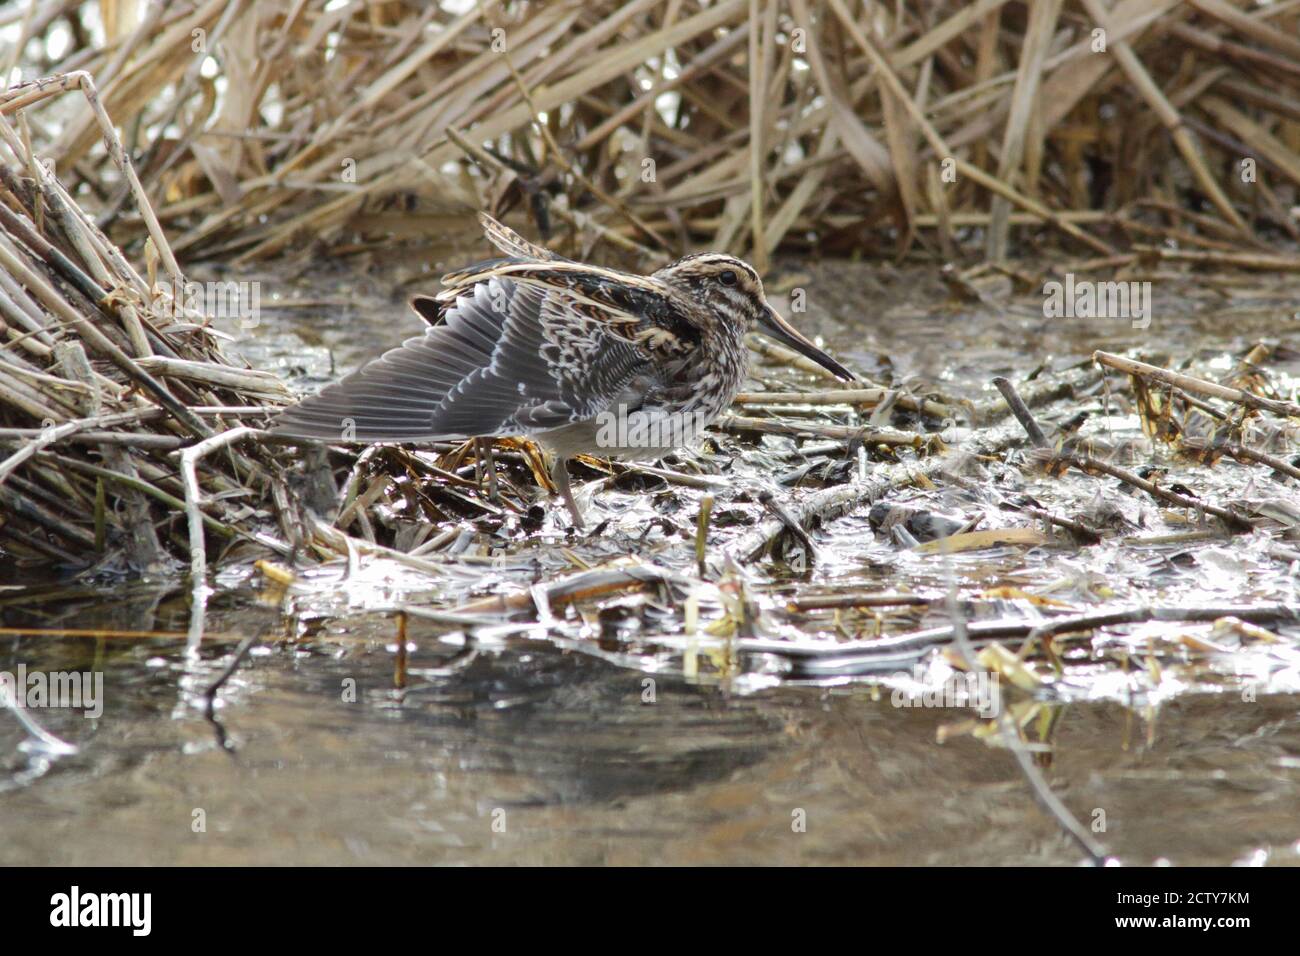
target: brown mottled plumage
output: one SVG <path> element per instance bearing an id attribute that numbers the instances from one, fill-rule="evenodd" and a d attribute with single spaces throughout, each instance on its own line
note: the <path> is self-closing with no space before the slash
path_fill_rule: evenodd
<path id="1" fill-rule="evenodd" d="M 574 262 L 531 243 L 488 216 L 480 217 L 488 238 L 507 256 L 448 274 L 437 297 L 417 296 L 411 305 L 431 327 L 336 384 L 282 412 L 272 431 L 280 436 L 335 442 L 410 442 L 518 435 L 533 437 L 556 456 L 553 477 L 580 528 L 583 520 L 570 490 L 565 460 L 577 454 L 653 459 L 689 443 L 731 402 L 748 372 L 744 334 L 756 326 L 849 381 L 853 375 L 793 329 L 767 304 L 758 275 L 744 261 L 719 253 L 692 254 L 644 277 Z"/>

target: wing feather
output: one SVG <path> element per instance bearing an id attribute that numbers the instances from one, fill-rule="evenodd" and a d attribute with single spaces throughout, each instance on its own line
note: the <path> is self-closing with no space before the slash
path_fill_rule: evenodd
<path id="1" fill-rule="evenodd" d="M 644 350 L 613 332 L 608 313 L 575 300 L 554 289 L 493 275 L 479 280 L 443 306 L 442 321 L 334 385 L 282 412 L 271 431 L 282 436 L 337 442 L 419 441 L 526 434 L 588 419 L 627 393 L 628 384 L 647 375 L 651 364 Z"/>
<path id="2" fill-rule="evenodd" d="M 516 232 L 485 213 L 480 213 L 478 219 L 489 241 L 508 256 L 523 258 L 530 258 L 543 261 L 570 261 L 549 250 L 525 239 Z"/>

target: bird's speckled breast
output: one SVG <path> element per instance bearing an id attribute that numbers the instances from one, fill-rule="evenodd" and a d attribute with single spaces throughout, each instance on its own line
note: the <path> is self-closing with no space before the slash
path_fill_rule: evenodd
<path id="1" fill-rule="evenodd" d="M 592 418 L 532 435 L 554 454 L 565 458 L 580 454 L 628 460 L 650 461 L 661 458 L 677 449 L 695 445 L 706 428 L 732 403 L 748 372 L 748 356 L 741 331 L 727 330 L 693 349 L 688 356 L 662 369 L 662 378 L 645 383 L 644 390 L 629 392 Z"/>

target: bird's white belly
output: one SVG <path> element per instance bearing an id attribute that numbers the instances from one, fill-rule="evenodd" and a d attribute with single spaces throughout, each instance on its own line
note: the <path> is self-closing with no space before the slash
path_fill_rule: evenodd
<path id="1" fill-rule="evenodd" d="M 555 454 L 565 458 L 580 454 L 629 460 L 653 460 L 661 458 L 677 449 L 694 445 L 718 412 L 705 408 L 671 411 L 656 407 L 627 411 L 624 405 L 587 420 L 541 433 L 535 436 Z"/>

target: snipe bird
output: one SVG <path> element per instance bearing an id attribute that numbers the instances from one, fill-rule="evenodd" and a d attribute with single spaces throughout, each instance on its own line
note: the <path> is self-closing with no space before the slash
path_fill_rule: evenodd
<path id="1" fill-rule="evenodd" d="M 745 261 L 718 252 L 688 255 L 644 277 L 569 260 L 530 242 L 488 216 L 479 216 L 487 237 L 505 256 L 447 274 L 437 296 L 416 296 L 410 304 L 430 328 L 318 394 L 282 411 L 271 431 L 283 437 L 337 443 L 418 443 L 438 440 L 522 436 L 534 439 L 555 457 L 551 475 L 579 529 L 585 525 L 569 484 L 566 460 L 578 454 L 651 461 L 688 444 L 729 405 L 746 377 L 749 358 L 743 336 L 755 327 L 850 382 L 852 374 L 787 323 L 766 301 L 759 276 Z"/>

